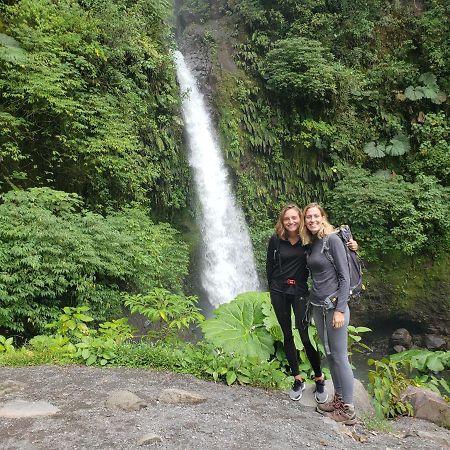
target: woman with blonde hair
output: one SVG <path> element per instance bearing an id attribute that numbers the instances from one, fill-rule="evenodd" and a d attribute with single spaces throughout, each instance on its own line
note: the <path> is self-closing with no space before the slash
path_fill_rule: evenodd
<path id="1" fill-rule="evenodd" d="M 308 245 L 307 257 L 307 263 L 312 279 L 312 285 L 308 299 L 308 303 L 321 340 L 325 348 L 335 391 L 334 397 L 331 401 L 317 406 L 316 410 L 320 413 L 328 416 L 338 422 L 350 425 L 356 423 L 356 416 L 353 403 L 353 373 L 348 358 L 347 340 L 350 315 L 348 303 L 350 292 L 350 278 L 345 247 L 343 241 L 334 233 L 334 227 L 330 224 L 323 208 L 318 203 L 311 203 L 303 209 L 304 223 L 300 232 L 303 245 Z M 325 241 L 334 262 L 328 259 L 323 250 Z"/>

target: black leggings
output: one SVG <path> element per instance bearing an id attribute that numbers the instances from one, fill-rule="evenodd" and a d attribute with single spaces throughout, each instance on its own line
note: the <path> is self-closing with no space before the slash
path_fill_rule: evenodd
<path id="1" fill-rule="evenodd" d="M 299 375 L 299 369 L 298 354 L 294 342 L 294 338 L 292 330 L 291 309 L 293 310 L 295 319 L 295 325 L 299 332 L 300 337 L 305 349 L 306 354 L 314 371 L 315 377 L 319 377 L 322 375 L 321 366 L 320 354 L 311 344 L 308 333 L 308 325 L 306 321 L 303 321 L 306 311 L 306 300 L 301 297 L 282 293 L 274 291 L 270 291 L 271 301 L 277 318 L 283 333 L 284 339 L 284 349 L 293 376 Z"/>

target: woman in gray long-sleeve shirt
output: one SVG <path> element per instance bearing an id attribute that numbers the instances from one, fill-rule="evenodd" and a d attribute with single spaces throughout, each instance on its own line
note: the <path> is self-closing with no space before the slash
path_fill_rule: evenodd
<path id="1" fill-rule="evenodd" d="M 349 322 L 350 314 L 347 303 L 350 291 L 349 272 L 345 248 L 343 243 L 337 235 L 333 233 L 334 228 L 328 221 L 326 214 L 322 207 L 316 203 L 312 203 L 304 208 L 304 225 L 301 231 L 302 240 L 304 245 L 309 245 L 309 250 L 307 254 L 307 262 L 312 280 L 312 286 L 308 300 L 319 335 L 325 347 L 335 390 L 335 396 L 330 402 L 317 406 L 316 410 L 322 414 L 326 415 L 338 422 L 351 425 L 357 421 L 353 403 L 353 373 L 348 358 L 347 340 L 348 336 L 347 326 Z M 333 264 L 324 254 L 323 249 L 325 241 L 333 258 Z"/>

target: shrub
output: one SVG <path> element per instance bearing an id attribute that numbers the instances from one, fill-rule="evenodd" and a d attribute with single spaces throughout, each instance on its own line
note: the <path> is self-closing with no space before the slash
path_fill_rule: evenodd
<path id="1" fill-rule="evenodd" d="M 337 91 L 337 73 L 344 68 L 333 61 L 331 54 L 325 49 L 319 41 L 298 37 L 278 40 L 267 54 L 263 66 L 262 72 L 267 80 L 268 87 L 278 92 L 286 94 L 290 97 L 296 98 L 303 97 L 322 98 Z"/>
<path id="2" fill-rule="evenodd" d="M 44 330 L 46 323 L 57 317 L 62 306 L 89 305 L 95 320 L 104 320 L 120 314 L 122 302 L 121 291 L 137 292 L 165 286 L 180 290 L 183 279 L 187 272 L 188 248 L 180 239 L 175 239 L 178 233 L 166 224 L 154 225 L 142 210 L 128 209 L 106 217 L 83 210 L 81 199 L 75 194 L 70 194 L 45 188 L 34 188 L 26 191 L 10 192 L 2 196 L 3 202 L 0 206 L 0 293 L 2 301 L 0 312 L 0 327 L 29 334 Z"/>
<path id="3" fill-rule="evenodd" d="M 450 243 L 450 190 L 438 184 L 435 178 L 422 175 L 418 176 L 415 182 L 407 182 L 400 176 L 392 174 L 374 174 L 362 169 L 344 170 L 342 179 L 336 183 L 335 188 L 327 195 L 326 206 L 335 225 L 349 223 L 356 238 L 360 243 L 366 258 L 374 261 L 381 255 L 393 252 L 400 252 L 406 255 L 444 251 L 448 250 Z"/>

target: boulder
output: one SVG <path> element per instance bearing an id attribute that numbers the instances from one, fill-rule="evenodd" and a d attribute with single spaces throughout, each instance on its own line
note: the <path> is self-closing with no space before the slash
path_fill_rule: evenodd
<path id="1" fill-rule="evenodd" d="M 115 390 L 110 392 L 105 404 L 108 409 L 119 410 L 132 411 L 136 411 L 147 406 L 147 403 L 133 393 L 127 390 Z"/>
<path id="2" fill-rule="evenodd" d="M 354 382 L 354 401 L 355 409 L 359 416 L 375 416 L 375 410 L 373 405 L 373 401 L 364 386 L 359 380 L 355 379 Z"/>
<path id="3" fill-rule="evenodd" d="M 413 386 L 408 386 L 400 395 L 401 402 L 408 402 L 412 405 L 415 417 L 429 421 L 450 429 L 450 406 L 441 396 L 430 390 Z"/>
<path id="4" fill-rule="evenodd" d="M 174 404 L 195 404 L 205 402 L 207 398 L 195 393 L 178 389 L 164 389 L 158 399 L 160 402 Z"/>
<path id="5" fill-rule="evenodd" d="M 33 417 L 53 415 L 59 411 L 59 409 L 53 405 L 45 401 L 41 401 L 33 402 L 22 400 L 15 400 L 6 402 L 0 410 L 0 417 L 15 418 Z"/>
<path id="6" fill-rule="evenodd" d="M 425 334 L 424 339 L 424 343 L 425 347 L 429 350 L 435 351 L 436 350 L 446 350 L 447 346 L 447 344 L 445 340 L 440 336 L 433 334 Z"/>
<path id="7" fill-rule="evenodd" d="M 358 416 L 371 416 L 375 414 L 375 412 L 372 401 L 363 384 L 358 379 L 354 379 L 354 405 Z M 314 397 L 314 384 L 307 383 L 306 388 L 300 401 L 301 404 L 307 406 L 315 408 L 317 404 Z M 334 395 L 334 386 L 331 379 L 325 381 L 330 401 Z"/>
<path id="8" fill-rule="evenodd" d="M 391 338 L 391 343 L 392 347 L 399 346 L 401 346 L 407 349 L 411 348 L 412 342 L 412 337 L 409 331 L 404 328 L 399 328 L 392 333 Z"/>

